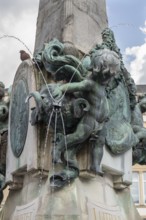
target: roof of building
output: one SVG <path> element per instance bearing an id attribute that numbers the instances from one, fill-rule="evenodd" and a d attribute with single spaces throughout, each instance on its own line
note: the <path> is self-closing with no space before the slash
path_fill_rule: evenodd
<path id="1" fill-rule="evenodd" d="M 136 85 L 137 87 L 137 93 L 146 93 L 146 85 Z"/>

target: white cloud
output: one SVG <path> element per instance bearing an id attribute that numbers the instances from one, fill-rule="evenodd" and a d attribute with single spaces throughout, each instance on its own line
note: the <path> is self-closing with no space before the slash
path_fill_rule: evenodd
<path id="1" fill-rule="evenodd" d="M 23 1 L 17 0 L 14 1 L 10 0 L 6 0 L 1 2 L 0 3 L 0 38 L 4 35 L 10 35 L 19 38 L 22 42 L 19 41 L 14 38 L 4 38 L 0 39 L 0 64 L 1 68 L 0 75 L 0 81 L 3 81 L 7 88 L 8 87 L 13 83 L 13 80 L 17 69 L 21 61 L 20 60 L 19 55 L 20 57 L 19 51 L 22 49 L 27 51 L 27 50 L 24 45 L 25 44 L 33 54 L 35 40 L 36 26 L 37 17 L 38 11 L 38 4 L 39 0 L 27 0 Z"/>
<path id="2" fill-rule="evenodd" d="M 138 28 L 145 34 L 146 34 L 146 22 L 145 20 L 145 24 L 144 22 L 145 26 L 143 27 Z"/>
<path id="3" fill-rule="evenodd" d="M 136 84 L 146 84 L 146 39 L 143 40 L 145 40 L 143 44 L 139 46 L 135 46 L 130 48 L 126 48 L 125 53 L 128 59 L 130 56 L 131 60 L 130 63 L 128 65 L 128 69 L 132 76 L 135 81 Z M 144 33 L 146 34 L 146 20 L 145 23 L 145 27 L 140 27 L 140 30 Z"/>

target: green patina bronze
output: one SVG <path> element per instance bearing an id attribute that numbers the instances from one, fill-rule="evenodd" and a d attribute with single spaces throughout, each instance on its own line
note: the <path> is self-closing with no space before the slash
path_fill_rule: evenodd
<path id="1" fill-rule="evenodd" d="M 1 121 L 0 126 L 0 132 L 1 134 L 6 131 L 8 130 L 8 121 L 9 105 L 9 98 L 6 98 L 5 100 L 5 87 L 3 83 L 1 81 L 0 83 L 0 123 Z"/>
<path id="2" fill-rule="evenodd" d="M 5 86 L 1 81 L 0 84 L 0 204 L 3 198 L 3 189 L 5 186 L 5 180 L 6 164 L 6 160 L 7 142 L 8 127 L 8 123 L 9 105 L 9 95 L 8 93 L 6 97 L 6 93 Z"/>
<path id="3" fill-rule="evenodd" d="M 145 165 L 146 163 L 146 129 L 143 125 L 143 118 L 142 114 L 146 112 L 146 94 L 145 94 L 138 96 L 138 102 L 133 112 L 132 117 L 132 125 L 134 132 L 139 140 L 139 141 L 135 148 L 134 146 L 133 153 L 133 164 L 138 163 L 142 165 Z"/>
<path id="4" fill-rule="evenodd" d="M 10 126 L 10 131 L 11 147 L 14 155 L 18 158 L 21 154 L 23 150 L 26 138 L 28 127 L 29 114 L 29 110 L 28 105 L 25 104 L 25 101 L 28 95 L 28 91 L 27 84 L 25 81 L 25 79 L 22 79 L 18 81 L 18 82 L 13 88 L 13 95 L 11 98 L 11 103 L 12 101 L 11 107 Z"/>
<path id="5" fill-rule="evenodd" d="M 42 90 L 31 93 L 28 98 L 34 97 L 36 102 L 36 107 L 32 109 L 31 120 L 32 125 L 42 122 L 46 124 L 51 120 L 50 124 L 56 133 L 56 143 L 55 150 L 52 151 L 52 159 L 54 163 L 64 163 L 64 169 L 60 172 L 53 175 L 50 180 L 53 187 L 61 187 L 68 182 L 68 178 L 71 180 L 78 176 L 79 170 L 76 158 L 76 154 L 81 148 L 83 142 L 87 141 L 90 147 L 91 165 L 91 170 L 101 175 L 102 171 L 100 165 L 103 154 L 103 147 L 107 147 L 112 154 L 119 155 L 132 148 L 137 149 L 141 140 L 139 133 L 145 135 L 145 129 L 140 125 L 140 132 L 136 130 L 133 119 L 137 113 L 138 105 L 136 102 L 136 87 L 130 74 L 124 66 L 121 53 L 116 44 L 113 32 L 107 27 L 102 33 L 103 43 L 95 46 L 86 57 L 83 61 L 74 56 L 75 52 L 69 54 L 66 45 L 55 39 L 44 46 L 44 48 L 34 59 L 42 70 L 44 69 L 51 74 L 55 82 L 47 85 L 43 85 Z M 55 126 L 55 119 L 57 122 L 57 126 Z M 62 131 L 64 126 L 65 132 Z"/>

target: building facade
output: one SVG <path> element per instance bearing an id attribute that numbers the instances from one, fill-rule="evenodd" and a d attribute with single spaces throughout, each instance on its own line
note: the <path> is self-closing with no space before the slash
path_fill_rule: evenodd
<path id="1" fill-rule="evenodd" d="M 132 182 L 131 191 L 133 199 L 138 211 L 141 216 L 143 220 L 146 220 L 146 165 L 142 165 L 136 164 L 133 167 L 133 173 Z M 142 94 L 146 93 L 146 85 L 137 85 L 137 92 L 138 94 Z M 146 127 L 146 113 L 144 113 L 143 116 L 144 123 L 144 127 Z"/>

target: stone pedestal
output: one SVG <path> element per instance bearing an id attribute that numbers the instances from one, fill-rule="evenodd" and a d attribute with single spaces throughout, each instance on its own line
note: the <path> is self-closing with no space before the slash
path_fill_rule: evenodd
<path id="1" fill-rule="evenodd" d="M 136 220 L 140 220 L 140 218 L 131 199 L 129 187 L 121 191 L 116 191 L 113 186 L 113 181 L 111 175 L 104 175 L 104 177 L 95 176 L 89 179 L 79 178 L 76 179 L 75 182 L 71 183 L 64 187 L 64 189 L 55 192 L 50 190 L 49 181 L 43 181 L 41 186 L 38 185 L 39 179 L 34 179 L 26 176 L 23 188 L 21 191 L 10 191 L 9 199 L 5 206 L 9 208 L 5 214 L 5 220 L 18 220 L 22 219 L 37 220 L 99 220 L 130 220 L 128 219 Z M 30 182 L 27 180 L 31 180 Z"/>
<path id="2" fill-rule="evenodd" d="M 26 173 L 31 173 L 37 175 L 42 166 L 48 171 L 49 169 L 49 164 L 48 157 L 45 153 L 49 154 L 48 146 L 50 146 L 51 139 L 49 136 L 45 148 L 45 152 L 40 148 L 44 147 L 45 143 L 46 128 L 42 126 L 40 130 L 40 127 L 31 126 L 30 121 L 31 108 L 35 107 L 35 103 L 33 99 L 29 100 L 29 104 L 25 102 L 29 94 L 33 91 L 40 89 L 40 86 L 42 79 L 38 73 L 33 65 L 31 60 L 26 61 L 22 62 L 17 71 L 16 74 L 13 85 L 11 98 L 10 111 L 9 129 L 8 142 L 7 159 L 6 182 L 12 182 L 11 189 L 17 189 L 22 188 L 23 183 L 23 179 Z M 22 89 L 26 90 L 26 91 L 21 98 Z"/>

